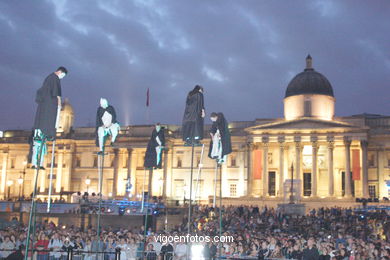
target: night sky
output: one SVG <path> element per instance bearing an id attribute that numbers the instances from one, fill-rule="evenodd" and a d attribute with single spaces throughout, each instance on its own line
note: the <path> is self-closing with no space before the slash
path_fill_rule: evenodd
<path id="1" fill-rule="evenodd" d="M 333 87 L 336 99 L 336 116 L 343 116 L 364 113 L 362 112 L 390 115 L 390 1 L 355 1 L 327 0 L 287 1 L 199 0 L 155 1 L 143 0 L 125 1 L 103 0 L 99 1 L 61 0 L 44 1 L 0 0 L 0 82 L 1 86 L 0 113 L 0 130 L 11 129 L 31 129 L 36 107 L 34 102 L 36 90 L 41 86 L 43 79 L 61 65 L 68 68 L 69 74 L 62 81 L 63 96 L 69 98 L 76 115 L 76 126 L 93 126 L 100 97 L 106 97 L 116 109 L 121 125 L 157 122 L 181 124 L 186 94 L 197 84 L 204 86 L 206 113 L 223 111 L 229 121 L 250 120 L 257 118 L 283 117 L 283 99 L 288 82 L 305 67 L 305 58 L 309 52 L 313 58 L 313 67 L 328 78 Z M 150 122 L 146 116 L 146 93 L 148 87 L 151 95 Z"/>

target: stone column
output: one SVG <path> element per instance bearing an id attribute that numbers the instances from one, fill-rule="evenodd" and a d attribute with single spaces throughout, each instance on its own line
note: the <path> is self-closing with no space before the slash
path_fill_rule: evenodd
<path id="1" fill-rule="evenodd" d="M 366 140 L 362 140 L 361 142 L 362 156 L 362 190 L 364 199 L 369 197 L 368 190 L 368 166 L 367 162 L 368 158 L 368 151 L 367 146 L 368 148 L 368 143 Z"/>
<path id="2" fill-rule="evenodd" d="M 285 145 L 284 140 L 285 142 L 285 138 L 284 136 L 280 136 L 278 137 L 279 147 L 279 183 L 278 196 L 280 197 L 284 197 L 283 187 L 284 181 L 284 155 Z"/>
<path id="3" fill-rule="evenodd" d="M 345 197 L 350 197 L 352 196 L 351 187 L 351 168 L 350 149 L 351 141 L 348 137 L 344 137 L 345 155 Z"/>
<path id="4" fill-rule="evenodd" d="M 114 148 L 113 150 L 114 152 L 113 171 L 113 175 L 112 192 L 112 196 L 114 199 L 117 195 L 118 177 L 118 164 L 119 152 L 118 148 Z M 104 180 L 104 176 L 103 175 L 103 179 L 102 182 Z"/>
<path id="5" fill-rule="evenodd" d="M 262 138 L 263 156 L 263 170 L 262 175 L 263 195 L 264 197 L 268 195 L 268 141 L 269 141 L 268 137 L 264 137 Z"/>
<path id="6" fill-rule="evenodd" d="M 162 194 L 162 198 L 165 203 L 166 200 L 167 182 L 167 178 L 168 164 L 168 153 L 169 149 L 166 147 L 163 152 L 164 156 L 163 174 L 163 181 Z"/>
<path id="7" fill-rule="evenodd" d="M 300 162 L 301 154 L 301 138 L 300 136 L 296 136 L 294 137 L 295 147 L 295 170 L 296 178 L 293 178 L 301 181 L 301 186 L 300 184 L 301 189 L 301 193 L 300 195 L 302 198 L 303 194 L 303 183 L 302 179 L 300 165 L 301 167 L 301 160 Z"/>
<path id="8" fill-rule="evenodd" d="M 334 138 L 330 136 L 327 138 L 328 144 L 328 175 L 329 179 L 328 188 L 328 193 L 329 197 L 333 197 L 334 195 L 334 182 L 333 163 L 333 158 L 334 142 Z"/>
<path id="9" fill-rule="evenodd" d="M 252 169 L 253 151 L 253 147 L 254 147 L 252 143 L 247 143 L 246 151 L 247 155 L 247 196 L 253 196 L 253 178 Z"/>
<path id="10" fill-rule="evenodd" d="M 317 162 L 318 146 L 318 142 L 317 144 L 318 139 L 317 136 L 313 136 L 311 137 L 312 149 L 312 164 L 311 183 L 311 197 L 316 197 L 317 195 Z"/>
<path id="11" fill-rule="evenodd" d="M 125 190 L 126 197 L 129 197 L 129 193 L 130 195 L 134 189 L 134 187 L 133 185 L 129 192 L 128 190 L 128 186 L 127 185 L 132 185 L 131 180 L 132 180 L 131 175 L 131 171 L 132 163 L 131 165 L 132 159 L 132 153 L 133 149 L 131 148 L 127 148 L 127 167 L 126 182 L 126 192 Z"/>
<path id="12" fill-rule="evenodd" d="M 61 192 L 62 184 L 62 175 L 63 157 L 63 151 L 60 151 L 59 149 L 58 153 L 57 170 L 56 179 L 56 183 L 55 190 L 57 193 Z"/>
<path id="13" fill-rule="evenodd" d="M 8 155 L 9 155 L 8 151 L 6 151 L 2 153 L 2 164 L 1 181 L 1 189 L 0 189 L 3 199 L 6 197 L 6 187 L 7 171 Z"/>

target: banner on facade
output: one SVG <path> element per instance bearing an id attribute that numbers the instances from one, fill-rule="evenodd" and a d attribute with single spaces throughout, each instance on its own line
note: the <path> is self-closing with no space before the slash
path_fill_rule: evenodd
<path id="1" fill-rule="evenodd" d="M 262 175 L 262 159 L 263 161 L 262 154 L 262 150 L 254 150 L 253 153 L 253 179 L 261 179 Z"/>
<path id="2" fill-rule="evenodd" d="M 353 149 L 352 152 L 352 178 L 355 182 L 355 180 L 360 180 L 360 173 L 361 169 L 360 164 L 360 153 L 359 149 Z"/>

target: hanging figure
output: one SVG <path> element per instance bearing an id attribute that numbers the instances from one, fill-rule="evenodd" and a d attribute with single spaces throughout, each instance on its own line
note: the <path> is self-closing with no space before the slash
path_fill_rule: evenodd
<path id="1" fill-rule="evenodd" d="M 204 106 L 203 87 L 196 85 L 193 90 L 189 92 L 187 96 L 185 110 L 183 118 L 182 127 L 182 138 L 186 145 L 199 144 L 199 141 L 203 139 L 205 110 Z"/>
<path id="2" fill-rule="evenodd" d="M 59 120 L 59 116 L 61 109 L 61 87 L 60 80 L 66 76 L 68 72 L 66 68 L 60 66 L 56 71 L 47 76 L 43 83 L 42 87 L 37 91 L 35 100 L 38 105 L 34 121 L 32 141 L 32 155 L 30 159 L 32 164 L 32 168 L 41 167 L 39 168 L 44 169 L 44 156 L 47 150 L 46 145 L 46 140 L 54 140 L 56 136 L 56 129 L 58 128 Z M 41 156 L 39 155 L 39 151 L 42 151 Z M 38 163 L 39 157 L 40 157 L 40 161 Z"/>
<path id="3" fill-rule="evenodd" d="M 147 148 L 145 155 L 144 166 L 146 168 L 157 168 L 161 169 L 162 167 L 162 154 L 165 144 L 165 140 L 164 127 L 161 126 L 159 122 L 155 126 L 155 128 L 152 133 L 151 137 L 148 143 Z"/>
<path id="4" fill-rule="evenodd" d="M 228 124 L 223 114 L 224 113 L 216 113 L 214 112 L 209 116 L 213 123 L 211 127 L 210 132 L 211 139 L 209 151 L 209 157 L 216 160 L 220 164 L 226 161 L 226 156 L 232 152 L 231 141 L 231 136 L 229 131 Z"/>
<path id="5" fill-rule="evenodd" d="M 117 136 L 119 132 L 120 128 L 119 124 L 116 119 L 116 114 L 115 110 L 113 106 L 109 105 L 107 99 L 101 97 L 100 101 L 100 105 L 97 110 L 96 121 L 96 144 L 99 148 L 98 155 L 102 155 L 104 151 L 105 139 L 106 135 L 111 135 L 111 145 L 114 145 Z"/>

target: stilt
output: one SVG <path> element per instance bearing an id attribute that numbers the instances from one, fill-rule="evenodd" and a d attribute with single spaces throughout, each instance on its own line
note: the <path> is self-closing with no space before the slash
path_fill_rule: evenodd
<path id="1" fill-rule="evenodd" d="M 143 250 L 143 254 L 142 259 L 144 259 L 145 251 L 145 247 L 147 239 L 146 240 L 147 235 L 148 223 L 148 219 L 149 207 L 148 209 L 150 195 L 149 193 L 151 189 L 150 190 L 151 182 L 151 175 L 153 171 L 153 168 L 149 169 L 149 176 L 148 191 L 148 195 L 146 199 L 146 208 L 144 224 L 144 237 Z M 144 207 L 145 202 L 144 193 L 144 186 L 143 187 L 143 195 L 142 212 Z M 144 185 L 145 185 L 146 172 L 146 168 L 145 167 L 144 180 Z"/>
<path id="2" fill-rule="evenodd" d="M 213 203 L 213 207 L 215 210 L 216 205 L 216 201 L 217 185 L 217 175 L 218 167 L 218 163 L 216 160 L 216 163 L 214 175 L 214 190 Z"/>
<path id="3" fill-rule="evenodd" d="M 222 213 L 223 215 L 222 206 L 222 168 L 221 164 L 218 163 L 219 171 L 220 175 L 219 173 L 220 191 L 219 197 L 220 201 L 219 206 L 219 236 L 221 239 L 222 235 Z M 219 252 L 221 258 L 222 256 L 222 245 L 220 240 L 219 242 Z"/>
<path id="4" fill-rule="evenodd" d="M 30 213 L 29 218 L 28 228 L 26 242 L 26 246 L 25 251 L 24 260 L 28 260 L 28 255 L 30 244 L 31 241 L 31 245 L 34 245 L 34 239 L 35 233 L 33 233 L 33 236 L 31 240 L 30 239 L 32 225 L 35 226 L 35 223 L 32 223 L 34 221 L 35 222 L 36 208 L 36 202 L 37 186 L 40 167 L 42 157 L 43 147 L 45 145 L 46 141 L 46 137 L 43 137 L 41 145 L 39 149 L 39 151 L 37 161 L 37 165 L 34 178 L 34 185 L 32 197 Z"/>
<path id="5" fill-rule="evenodd" d="M 191 231 L 191 227 L 192 209 L 192 188 L 193 172 L 194 154 L 194 143 L 192 142 L 191 160 L 190 178 L 190 186 L 189 199 L 188 216 L 188 233 L 189 235 Z"/>
<path id="6" fill-rule="evenodd" d="M 56 140 L 54 139 L 52 143 L 52 147 L 51 164 L 50 168 L 49 183 L 49 189 L 48 198 L 47 209 L 47 213 L 49 213 L 50 212 L 51 204 L 52 189 L 53 171 L 54 162 L 55 150 Z"/>
<path id="7" fill-rule="evenodd" d="M 102 154 L 98 155 L 98 171 L 99 177 L 98 175 L 99 197 L 98 215 L 97 218 L 97 234 L 98 246 L 97 251 L 99 252 L 101 248 L 101 236 L 100 238 L 101 230 L 101 221 L 102 201 L 102 189 L 103 175 L 104 165 L 105 145 L 106 137 L 104 137 L 103 140 L 103 149 Z M 96 259 L 99 259 L 99 256 L 97 252 Z"/>
<path id="8" fill-rule="evenodd" d="M 142 197 L 141 208 L 141 212 L 145 211 L 144 210 L 145 198 L 145 185 L 146 173 L 147 169 L 145 167 L 144 174 L 143 182 L 142 191 Z"/>
<path id="9" fill-rule="evenodd" d="M 196 186 L 195 190 L 195 194 L 194 198 L 195 200 L 198 194 L 199 184 L 201 173 L 202 168 L 203 166 L 202 161 L 203 163 L 204 148 L 204 144 L 202 144 L 202 147 L 200 161 L 198 167 L 198 172 Z M 199 204 L 199 199 L 198 202 Z"/>

